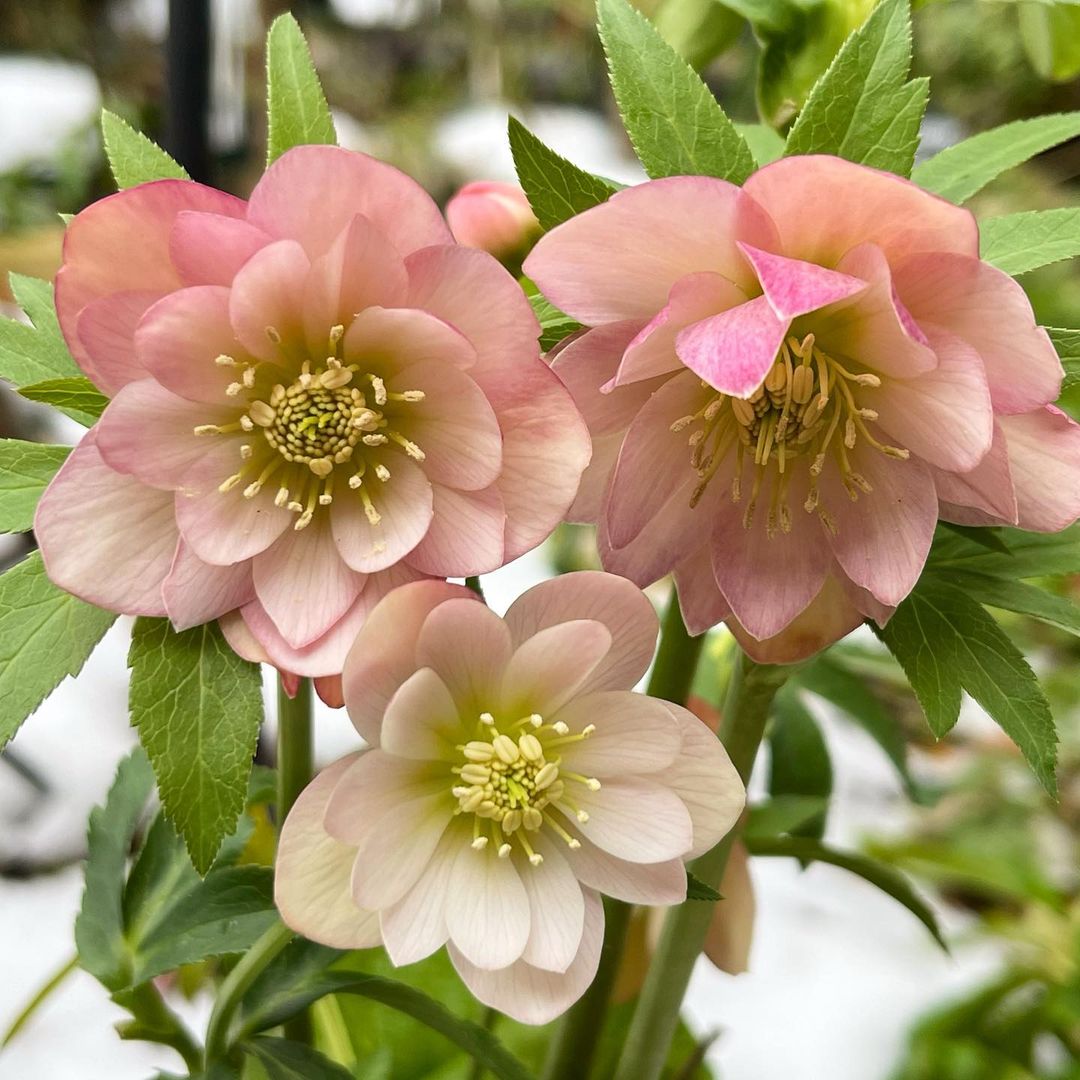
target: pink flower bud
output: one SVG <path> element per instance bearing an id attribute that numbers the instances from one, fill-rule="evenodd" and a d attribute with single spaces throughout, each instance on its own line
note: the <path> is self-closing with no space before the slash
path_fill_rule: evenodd
<path id="1" fill-rule="evenodd" d="M 531 241 L 540 231 L 539 224 L 522 190 L 514 184 L 492 181 L 477 181 L 463 186 L 451 199 L 446 207 L 446 216 L 455 238 L 460 244 L 484 250 L 499 258 L 524 252 Z"/>

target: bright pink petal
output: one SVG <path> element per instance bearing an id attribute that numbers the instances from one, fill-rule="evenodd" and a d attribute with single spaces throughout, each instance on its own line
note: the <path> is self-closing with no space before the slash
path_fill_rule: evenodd
<path id="1" fill-rule="evenodd" d="M 471 368 L 476 363 L 476 350 L 462 332 L 438 316 L 418 307 L 389 308 L 371 306 L 357 314 L 346 332 L 343 343 L 343 356 L 348 361 L 366 365 L 386 378 L 392 372 L 414 364 L 455 366 L 459 368 Z"/>
<path id="2" fill-rule="evenodd" d="M 356 755 L 349 755 L 323 770 L 300 795 L 284 823 L 275 859 L 275 903 L 284 921 L 290 928 L 312 940 L 339 949 L 369 948 L 380 944 L 378 913 L 358 908 L 352 900 L 350 885 L 355 850 L 331 837 L 322 825 L 325 807 L 338 781 L 356 759 Z"/>
<path id="3" fill-rule="evenodd" d="M 791 320 L 777 317 L 766 297 L 759 297 L 746 303 L 687 327 L 678 334 L 675 342 L 679 357 L 689 368 L 717 390 L 741 398 L 748 397 L 762 382 L 775 361 Z"/>
<path id="4" fill-rule="evenodd" d="M 433 519 L 422 541 L 405 556 L 409 564 L 426 574 L 438 577 L 465 577 L 490 572 L 504 564 L 506 514 L 502 497 L 496 484 L 481 491 L 459 491 L 437 484 L 433 484 Z"/>
<path id="5" fill-rule="evenodd" d="M 313 259 L 328 251 L 341 232 L 359 214 L 373 221 L 402 256 L 432 244 L 452 243 L 452 237 L 435 204 L 417 182 L 395 168 L 367 155 L 330 146 L 299 146 L 283 154 L 269 167 L 252 192 L 248 206 L 248 221 L 272 235 L 300 241 Z"/>
<path id="6" fill-rule="evenodd" d="M 911 257 L 894 270 L 897 289 L 907 306 L 920 323 L 937 326 L 964 339 L 978 352 L 986 368 L 995 411 L 1009 413 L 1027 412 L 1057 399 L 1062 377 L 1061 362 L 1045 331 L 1036 325 L 1031 305 L 1022 287 L 1006 274 L 974 257 L 939 252 Z"/>
<path id="7" fill-rule="evenodd" d="M 233 280 L 229 298 L 229 318 L 236 337 L 245 349 L 254 356 L 267 361 L 281 361 L 283 347 L 301 349 L 304 341 L 302 296 L 310 265 L 302 247 L 294 241 L 284 239 L 265 246 L 247 261 Z"/>
<path id="8" fill-rule="evenodd" d="M 303 530 L 286 529 L 270 547 L 255 556 L 253 563 L 253 579 L 259 602 L 278 628 L 288 644 L 299 649 L 311 644 L 337 622 L 353 604 L 365 583 L 365 578 L 345 565 L 336 547 L 328 521 L 321 515 Z"/>
<path id="9" fill-rule="evenodd" d="M 992 447 L 975 468 L 962 473 L 933 469 L 935 486 L 941 503 L 941 516 L 946 520 L 962 523 L 983 524 L 983 520 L 967 522 L 955 516 L 957 510 L 974 511 L 982 515 L 988 515 L 997 521 L 1014 525 L 1018 522 L 1017 499 L 1009 466 L 1008 448 L 1005 436 L 1000 424 L 995 422 Z"/>
<path id="10" fill-rule="evenodd" d="M 1054 405 L 1022 415 L 1000 417 L 1000 422 L 1008 447 L 1009 466 L 1016 494 L 1020 528 L 1040 532 L 1056 532 L 1073 523 L 1080 514 L 1080 486 L 1075 482 L 1080 468 L 1080 426 Z"/>
<path id="11" fill-rule="evenodd" d="M 825 265 L 834 265 L 847 250 L 867 240 L 881 246 L 891 262 L 914 252 L 947 251 L 978 255 L 978 229 L 972 213 L 926 192 L 907 180 L 835 157 L 812 155 L 785 157 L 753 173 L 743 188 L 772 218 L 780 235 L 781 249 L 787 255 Z"/>
<path id="12" fill-rule="evenodd" d="M 246 261 L 262 247 L 271 242 L 271 237 L 245 220 L 216 213 L 193 211 L 184 211 L 176 216 L 169 238 L 169 256 L 182 282 L 192 286 L 210 285 L 227 286 Z"/>
<path id="13" fill-rule="evenodd" d="M 686 856 L 694 840 L 691 816 L 680 797 L 669 787 L 649 777 L 622 776 L 605 780 L 596 792 L 581 784 L 572 784 L 573 802 L 589 816 L 585 822 L 578 820 L 577 829 L 593 843 L 616 857 L 635 863 L 655 863 Z"/>
<path id="14" fill-rule="evenodd" d="M 716 581 L 712 568 L 711 546 L 704 543 L 672 569 L 683 619 L 689 632 L 695 636 L 705 632 L 730 616 L 730 608 Z"/>
<path id="15" fill-rule="evenodd" d="M 663 703 L 656 699 L 625 690 L 616 690 L 577 696 L 550 718 L 550 722 L 562 721 L 575 733 L 591 724 L 596 728 L 586 739 L 566 746 L 560 753 L 567 767 L 577 773 L 601 778 L 625 774 L 652 773 L 669 767 L 678 753 L 682 742 L 678 725 L 673 722 Z"/>
<path id="16" fill-rule="evenodd" d="M 42 496 L 36 509 L 34 529 L 49 578 L 63 589 L 99 607 L 132 615 L 165 615 L 160 588 L 170 569 L 178 538 L 172 506 L 173 495 L 145 485 L 106 466 L 90 433 L 71 453 Z"/>
<path id="17" fill-rule="evenodd" d="M 177 632 L 208 622 L 243 606 L 252 600 L 254 593 L 250 564 L 244 563 L 223 567 L 204 563 L 192 552 L 188 545 L 181 540 L 178 545 L 170 571 L 163 584 L 162 595 L 167 614 Z"/>
<path id="18" fill-rule="evenodd" d="M 579 849 L 567 852 L 566 856 L 581 883 L 614 898 L 628 903 L 655 906 L 666 906 L 682 903 L 686 898 L 687 879 L 685 865 L 681 857 L 654 863 L 631 862 L 618 858 L 585 839 Z"/>
<path id="19" fill-rule="evenodd" d="M 531 920 L 530 930 L 522 960 L 534 967 L 553 972 L 565 972 L 571 965 L 580 948 L 584 928 L 585 904 L 581 886 L 563 854 L 564 847 L 553 842 L 541 833 L 533 839 L 534 848 L 544 861 L 536 866 L 522 864 L 520 877 L 528 897 Z"/>
<path id="20" fill-rule="evenodd" d="M 833 303 L 852 297 L 866 290 L 867 283 L 855 277 L 813 263 L 770 253 L 740 242 L 739 248 L 752 266 L 764 294 L 778 319 L 789 320 L 809 313 Z"/>
<path id="21" fill-rule="evenodd" d="M 433 669 L 425 667 L 412 674 L 396 691 L 384 714 L 380 737 L 380 747 L 390 754 L 419 761 L 442 760 L 456 761 L 461 759 L 454 746 L 462 739 L 463 727 L 455 702 L 443 681 Z"/>
<path id="22" fill-rule="evenodd" d="M 79 312 L 74 320 L 79 341 L 88 355 L 94 358 L 92 366 L 84 368 L 101 388 L 114 391 L 130 381 L 146 378 L 147 372 L 137 354 L 135 342 L 136 329 L 145 312 L 161 298 L 162 293 L 143 290 L 127 290 L 109 294 L 91 301 Z"/>
<path id="23" fill-rule="evenodd" d="M 529 900 L 514 859 L 499 857 L 490 845 L 479 851 L 466 843 L 461 846 L 452 869 L 445 913 L 451 941 L 471 963 L 485 971 L 504 968 L 521 957 L 529 938 L 531 923 Z"/>
<path id="24" fill-rule="evenodd" d="M 547 580 L 533 587 L 519 597 L 506 612 L 505 621 L 515 645 L 523 643 L 541 630 L 569 621 L 587 618 L 604 623 L 611 635 L 612 643 L 609 651 L 578 689 L 580 695 L 606 690 L 624 690 L 630 688 L 643 676 L 651 661 L 658 630 L 658 620 L 650 602 L 640 590 L 624 579 L 595 571 L 578 571 Z"/>
<path id="25" fill-rule="evenodd" d="M 776 232 L 766 214 L 742 190 L 722 180 L 695 176 L 661 179 L 620 191 L 606 202 L 567 221 L 542 238 L 524 264 L 524 271 L 558 308 L 588 326 L 632 318 L 648 319 L 666 305 L 671 287 L 686 274 L 713 270 L 740 286 L 751 286 L 753 278 L 734 245 L 739 239 L 767 249 L 776 246 Z"/>

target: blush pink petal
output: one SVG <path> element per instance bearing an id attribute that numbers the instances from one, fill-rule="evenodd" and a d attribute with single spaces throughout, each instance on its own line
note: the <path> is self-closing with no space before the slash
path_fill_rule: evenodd
<path id="1" fill-rule="evenodd" d="M 269 244 L 261 249 L 245 263 L 233 280 L 229 298 L 229 318 L 236 337 L 247 351 L 262 360 L 273 362 L 281 358 L 281 345 L 271 338 L 275 335 L 288 346 L 298 346 L 303 342 L 302 303 L 303 291 L 310 264 L 302 247 L 294 241 L 284 240 Z"/>
<path id="2" fill-rule="evenodd" d="M 162 293 L 143 290 L 123 290 L 93 300 L 82 309 L 72 321 L 77 329 L 77 338 L 89 355 L 94 357 L 92 368 L 84 368 L 101 388 L 116 390 L 131 381 L 146 378 L 147 372 L 137 354 L 135 339 L 136 329 L 145 312 L 161 298 Z"/>
<path id="3" fill-rule="evenodd" d="M 490 711 L 498 697 L 504 672 L 513 651 L 510 632 L 505 622 L 476 598 L 453 597 L 441 603 L 426 615 L 416 638 L 414 652 L 416 664 L 430 667 L 439 674 L 462 715 L 478 717 L 481 712 Z"/>
<path id="4" fill-rule="evenodd" d="M 738 243 L 738 247 L 752 267 L 764 294 L 777 318 L 781 320 L 789 320 L 864 292 L 868 286 L 863 280 L 816 264 L 764 251 L 744 243 Z"/>
<path id="5" fill-rule="evenodd" d="M 459 368 L 472 368 L 477 356 L 474 347 L 460 331 L 437 315 L 416 307 L 395 308 L 369 307 L 359 313 L 346 331 L 343 346 L 343 356 L 348 361 L 375 364 L 384 378 L 392 371 L 416 364 L 454 365 Z"/>
<path id="6" fill-rule="evenodd" d="M 915 256 L 902 262 L 895 270 L 896 287 L 908 308 L 922 324 L 937 326 L 964 339 L 978 352 L 985 366 L 995 409 L 1002 413 L 1024 413 L 1057 399 L 1063 375 L 1060 360 L 1044 329 L 1036 325 L 1031 305 L 1022 287 L 1006 274 L 972 256 L 939 252 Z"/>
<path id="7" fill-rule="evenodd" d="M 177 631 L 182 631 L 218 618 L 249 603 L 255 597 L 250 564 L 244 563 L 224 567 L 203 563 L 181 539 L 178 545 L 169 573 L 162 586 L 162 596 L 167 615 Z"/>
<path id="8" fill-rule="evenodd" d="M 598 966 L 604 926 L 603 908 L 599 898 L 588 890 L 585 894 L 585 914 L 581 945 L 573 962 L 563 973 L 546 971 L 521 960 L 499 970 L 485 970 L 473 964 L 451 943 L 448 950 L 455 968 L 474 996 L 483 1003 L 497 1009 L 521 1023 L 536 1025 L 548 1023 L 562 1013 L 582 995 L 593 980 Z"/>
<path id="9" fill-rule="evenodd" d="M 383 460 L 391 472 L 391 480 L 384 484 L 366 477 L 364 485 L 380 518 L 376 525 L 369 520 L 359 494 L 348 489 L 335 496 L 330 513 L 333 537 L 342 558 L 349 567 L 361 573 L 372 573 L 389 568 L 411 552 L 426 534 L 433 516 L 433 489 L 421 468 L 404 454 L 384 454 Z"/>
<path id="10" fill-rule="evenodd" d="M 702 176 L 669 177 L 622 190 L 605 202 L 563 223 L 541 239 L 524 263 L 524 271 L 559 309 L 588 326 L 630 318 L 649 319 L 666 304 L 671 287 L 685 275 L 701 271 L 715 271 L 740 286 L 752 286 L 753 277 L 734 245 L 740 239 L 765 249 L 776 246 L 776 232 L 767 214 L 740 189 L 724 181 Z"/>
<path id="11" fill-rule="evenodd" d="M 109 467 L 134 477 L 151 486 L 170 491 L 179 488 L 190 469 L 215 448 L 212 440 L 195 436 L 194 427 L 203 423 L 224 422 L 232 416 L 223 409 L 195 404 L 170 392 L 154 380 L 147 378 L 126 384 L 110 402 L 96 427 L 96 445 Z M 238 444 L 230 440 L 232 453 L 239 462 Z"/>
<path id="12" fill-rule="evenodd" d="M 681 903 L 686 899 L 687 882 L 685 865 L 681 857 L 650 864 L 631 862 L 616 857 L 586 839 L 578 850 L 567 852 L 567 857 L 578 879 L 584 885 L 627 903 L 654 906 L 668 906 Z"/>
<path id="13" fill-rule="evenodd" d="M 693 839 L 685 858 L 694 858 L 711 849 L 733 828 L 745 806 L 746 800 L 745 788 L 723 745 L 713 732 L 694 714 L 681 706 L 665 702 L 665 706 L 678 723 L 682 734 L 682 747 L 673 764 L 654 778 L 673 788 L 686 808 L 692 821 Z"/>
<path id="14" fill-rule="evenodd" d="M 424 573 L 438 577 L 464 577 L 490 572 L 504 564 L 506 514 L 502 497 L 496 484 L 481 491 L 461 491 L 433 483 L 433 519 L 421 542 L 405 557 L 409 564 Z"/>
<path id="15" fill-rule="evenodd" d="M 746 398 L 759 386 L 775 361 L 791 320 L 778 317 L 766 297 L 759 297 L 746 303 L 694 324 L 682 330 L 676 338 L 676 349 L 679 357 L 687 367 L 717 390 L 741 398 Z"/>
<path id="16" fill-rule="evenodd" d="M 180 290 L 161 299 L 146 312 L 135 333 L 135 346 L 140 366 L 167 389 L 191 401 L 238 407 L 238 399 L 227 396 L 226 387 L 239 376 L 235 369 L 218 365 L 215 358 L 224 354 L 239 360 L 246 359 L 229 320 L 229 289 L 217 286 L 200 286 Z"/>
<path id="17" fill-rule="evenodd" d="M 366 155 L 330 146 L 299 146 L 283 154 L 270 166 L 251 194 L 248 206 L 248 221 L 275 236 L 300 241 L 312 259 L 324 254 L 356 215 L 361 214 L 382 225 L 388 240 L 403 256 L 428 245 L 452 243 L 452 237 L 436 205 L 417 182 L 395 168 Z"/>
<path id="18" fill-rule="evenodd" d="M 916 252 L 944 251 L 970 255 L 978 254 L 978 230 L 973 214 L 925 191 L 905 179 L 831 156 L 808 155 L 784 158 L 762 168 L 749 178 L 742 189 L 768 213 L 778 229 L 783 251 L 790 256 L 833 266 L 847 250 L 867 240 L 880 246 L 891 261 Z"/>
<path id="19" fill-rule="evenodd" d="M 259 603 L 278 628 L 287 644 L 300 650 L 324 635 L 352 606 L 365 584 L 365 578 L 345 565 L 338 552 L 328 522 L 317 518 L 304 530 L 287 529 L 265 550 L 255 556 L 252 564 L 254 584 Z"/>
<path id="20" fill-rule="evenodd" d="M 614 379 L 605 389 L 650 379 L 676 370 L 683 364 L 676 354 L 676 337 L 683 328 L 746 302 L 748 298 L 744 291 L 720 274 L 706 271 L 686 275 L 672 286 L 667 304 L 630 342 L 623 356 Z"/>
<path id="21" fill-rule="evenodd" d="M 367 217 L 358 214 L 347 224 L 326 253 L 313 260 L 305 285 L 303 307 L 308 346 L 314 353 L 326 347 L 329 329 L 335 325 L 348 325 L 358 313 L 372 306 L 396 307 L 405 303 L 408 281 L 403 258 L 377 226 Z"/>
<path id="22" fill-rule="evenodd" d="M 711 548 L 709 544 L 703 544 L 677 564 L 672 571 L 683 618 L 689 632 L 695 636 L 705 632 L 731 616 L 731 609 L 718 586 L 712 568 Z"/>
<path id="23" fill-rule="evenodd" d="M 975 468 L 963 473 L 956 473 L 937 469 L 933 470 L 934 480 L 940 504 L 941 517 L 961 524 L 971 523 L 955 517 L 956 513 L 966 514 L 972 511 L 982 515 L 987 515 L 1001 522 L 1014 525 L 1018 522 L 1017 498 L 1009 466 L 1008 447 L 1000 423 L 995 423 L 992 447 Z M 984 523 L 980 517 L 978 523 Z"/>
<path id="24" fill-rule="evenodd" d="M 161 295 L 180 287 L 182 283 L 169 258 L 169 235 L 177 214 L 187 210 L 208 211 L 242 219 L 246 204 L 217 190 L 187 181 L 161 180 L 130 188 L 92 204 L 70 223 L 64 237 L 64 264 L 56 278 L 56 305 L 60 324 L 76 362 L 104 392 L 114 392 L 133 376 L 130 371 L 111 368 L 108 355 L 97 356 L 82 340 L 76 328 L 78 315 L 90 302 L 117 292 L 140 291 Z"/>
<path id="25" fill-rule="evenodd" d="M 527 942 L 521 958 L 527 964 L 544 970 L 562 973 L 570 967 L 581 946 L 585 914 L 585 902 L 581 886 L 559 847 L 542 834 L 535 836 L 534 848 L 544 861 L 535 867 L 525 863 L 521 866 L 520 878 L 528 896 L 531 924 Z"/>
<path id="26" fill-rule="evenodd" d="M 548 718 L 574 696 L 608 653 L 613 641 L 611 633 L 603 623 L 590 619 L 563 622 L 539 631 L 517 647 L 507 664 L 503 678 L 501 701 L 504 709 L 526 715 L 533 712 Z"/>
<path id="27" fill-rule="evenodd" d="M 171 507 L 173 495 L 145 485 L 134 478 L 114 471 L 104 461 L 90 432 L 72 452 L 42 495 L 35 514 L 34 529 L 49 578 L 61 588 L 97 606 L 131 615 L 165 615 L 160 588 L 169 571 L 179 538 Z M 94 543 L 87 543 L 87 527 L 92 522 L 97 533 Z M 138 544 L 131 543 L 132 535 L 138 537 Z"/>
<path id="28" fill-rule="evenodd" d="M 605 494 L 621 448 L 623 433 L 622 432 L 592 439 L 592 457 L 588 466 L 582 474 L 577 493 L 565 516 L 566 522 L 594 524 L 599 520 Z"/>
<path id="29" fill-rule="evenodd" d="M 693 844 L 693 826 L 689 812 L 680 797 L 670 788 L 656 781 L 655 777 L 624 776 L 606 779 L 599 790 L 594 792 L 583 785 L 574 784 L 573 801 L 588 814 L 588 821 L 576 823 L 577 829 L 590 841 L 616 857 L 635 863 L 656 863 L 685 856 Z"/>
<path id="30" fill-rule="evenodd" d="M 311 940 L 339 949 L 369 948 L 380 944 L 378 913 L 357 908 L 351 897 L 350 881 L 355 854 L 354 849 L 337 841 L 327 834 L 322 824 L 325 807 L 337 783 L 356 758 L 351 754 L 323 770 L 299 796 L 284 824 L 275 859 L 275 904 L 287 926 Z"/>
<path id="31" fill-rule="evenodd" d="M 1026 414 L 1000 417 L 1000 423 L 1007 443 L 1010 472 L 1015 486 L 1019 528 L 1041 532 L 1056 532 L 1073 523 L 1080 514 L 1080 486 L 1076 481 L 1080 466 L 1080 425 L 1052 405 Z"/>
<path id="32" fill-rule="evenodd" d="M 385 712 L 380 735 L 380 747 L 389 754 L 418 761 L 441 760 L 454 761 L 456 757 L 455 746 L 461 739 L 462 729 L 455 702 L 442 679 L 430 667 L 423 667 L 412 674 L 396 691 Z"/>
<path id="33" fill-rule="evenodd" d="M 993 439 L 994 415 L 984 367 L 979 356 L 971 346 L 959 338 L 932 329 L 930 340 L 939 361 L 934 370 L 910 379 L 896 378 L 885 381 L 872 400 L 880 416 L 880 427 L 903 447 L 933 466 L 956 472 L 965 472 L 974 468 L 989 450 Z"/>
<path id="34" fill-rule="evenodd" d="M 576 571 L 542 582 L 522 594 L 506 612 L 505 621 L 515 646 L 524 642 L 540 631 L 567 621 L 589 618 L 603 623 L 611 634 L 611 648 L 578 689 L 579 695 L 608 690 L 625 690 L 634 686 L 645 673 L 651 661 L 658 631 L 658 621 L 652 605 L 644 594 L 625 579 L 595 571 Z"/>
<path id="35" fill-rule="evenodd" d="M 440 604 L 450 599 L 461 598 L 479 604 L 478 598 L 467 588 L 441 581 L 423 580 L 401 586 L 390 593 L 374 608 L 360 630 L 346 660 L 343 672 L 343 687 L 350 717 L 359 734 L 370 744 L 378 745 L 381 720 L 387 704 L 398 688 L 416 668 L 416 644 L 426 618 Z"/>
<path id="36" fill-rule="evenodd" d="M 596 729 L 587 739 L 569 745 L 561 752 L 568 769 L 587 776 L 604 777 L 657 772 L 670 765 L 678 753 L 682 742 L 679 730 L 662 703 L 656 699 L 626 690 L 615 690 L 576 696 L 551 717 L 549 722 L 563 721 L 573 731 L 579 731 L 591 723 Z"/>
<path id="37" fill-rule="evenodd" d="M 450 940 L 472 964 L 484 970 L 504 968 L 520 958 L 528 941 L 531 924 L 528 896 L 514 860 L 500 857 L 489 847 L 479 851 L 464 843 L 460 848 L 452 870 L 445 912 Z"/>
<path id="38" fill-rule="evenodd" d="M 271 242 L 271 237 L 245 220 L 217 213 L 184 210 L 175 217 L 169 237 L 169 257 L 184 285 L 195 286 L 209 285 L 228 286 L 245 262 L 261 248 Z"/>

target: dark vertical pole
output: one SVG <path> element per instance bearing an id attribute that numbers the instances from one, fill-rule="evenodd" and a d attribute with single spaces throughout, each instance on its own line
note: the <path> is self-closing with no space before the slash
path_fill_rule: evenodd
<path id="1" fill-rule="evenodd" d="M 166 104 L 166 145 L 171 154 L 185 167 L 193 179 L 207 183 L 212 181 L 208 133 L 209 124 L 210 46 L 210 0 L 169 0 L 169 22 L 166 46 L 167 97 Z"/>

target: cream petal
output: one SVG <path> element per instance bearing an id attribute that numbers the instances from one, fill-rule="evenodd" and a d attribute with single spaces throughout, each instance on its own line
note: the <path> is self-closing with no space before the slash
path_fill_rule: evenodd
<path id="1" fill-rule="evenodd" d="M 619 690 L 577 696 L 547 720 L 551 722 L 562 721 L 575 733 L 582 731 L 588 724 L 596 728 L 585 740 L 564 746 L 560 751 L 565 765 L 575 772 L 590 776 L 602 777 L 656 772 L 669 766 L 679 752 L 682 740 L 678 725 L 673 723 L 664 703 L 646 695 Z"/>
<path id="2" fill-rule="evenodd" d="M 463 738 L 463 727 L 454 700 L 442 679 L 430 668 L 424 667 L 414 673 L 397 690 L 387 706 L 380 735 L 380 746 L 389 754 L 418 761 L 446 760 L 457 762 L 461 757 L 454 748 Z M 467 601 L 455 601 L 450 603 L 467 603 Z"/>
<path id="3" fill-rule="evenodd" d="M 570 967 L 580 948 L 584 929 L 585 905 L 582 889 L 569 864 L 556 844 L 540 834 L 533 839 L 534 850 L 544 859 L 541 864 L 534 866 L 519 858 L 519 874 L 528 897 L 531 919 L 529 935 L 521 959 L 534 967 L 555 972 L 564 972 Z"/>

